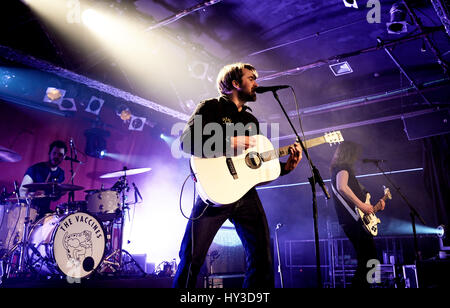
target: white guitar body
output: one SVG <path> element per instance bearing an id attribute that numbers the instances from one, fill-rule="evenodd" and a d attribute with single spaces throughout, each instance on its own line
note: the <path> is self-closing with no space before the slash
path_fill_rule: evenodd
<path id="1" fill-rule="evenodd" d="M 365 214 L 357 207 L 355 207 L 356 212 L 358 213 L 361 218 L 363 225 L 366 230 L 367 231 L 374 236 L 377 236 L 378 232 L 378 224 L 382 222 L 380 220 L 375 214 L 379 209 L 379 207 L 375 206 L 374 209 L 375 213 L 371 214 Z M 392 196 L 389 189 L 383 186 L 384 190 L 384 196 L 381 198 L 384 200 L 388 199 L 392 199 Z M 365 203 L 370 205 L 370 199 L 371 197 L 369 193 L 367 193 Z"/>
<path id="2" fill-rule="evenodd" d="M 259 184 L 265 184 L 274 180 L 280 176 L 281 169 L 278 157 L 289 155 L 289 145 L 275 150 L 269 139 L 262 135 L 255 135 L 256 146 L 248 149 L 238 155 L 230 157 L 203 158 L 192 156 L 190 160 L 191 168 L 197 183 L 196 187 L 200 196 L 204 202 L 214 206 L 218 206 L 232 203 L 237 201 L 241 198 L 253 187 Z M 307 148 L 326 143 L 330 144 L 342 142 L 343 138 L 339 131 L 328 133 L 323 136 L 303 141 Z"/>
<path id="3" fill-rule="evenodd" d="M 364 214 L 358 207 L 354 207 L 361 218 L 362 223 L 363 222 L 364 226 L 367 230 L 370 233 L 374 236 L 377 236 L 378 232 L 378 224 L 381 223 L 380 219 L 374 214 Z M 369 193 L 367 193 L 365 203 L 370 205 L 370 199 L 371 197 Z"/>
<path id="4" fill-rule="evenodd" d="M 202 185 L 197 185 L 198 193 L 202 200 L 213 205 L 218 206 L 232 203 L 238 200 L 257 184 L 270 182 L 278 178 L 281 172 L 279 160 L 275 159 L 263 162 L 262 159 L 258 159 L 258 153 L 274 150 L 274 147 L 268 138 L 262 135 L 255 135 L 257 146 L 249 148 L 239 155 L 228 158 L 224 156 L 215 158 L 202 158 L 191 156 L 191 165 L 196 181 Z M 226 159 L 231 160 L 236 172 L 234 176 L 230 170 Z"/>

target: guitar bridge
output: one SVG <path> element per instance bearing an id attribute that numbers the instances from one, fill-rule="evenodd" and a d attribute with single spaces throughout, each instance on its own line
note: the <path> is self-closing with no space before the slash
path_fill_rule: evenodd
<path id="1" fill-rule="evenodd" d="M 226 157 L 226 162 L 228 169 L 230 173 L 233 177 L 234 180 L 238 179 L 238 176 L 232 160 L 229 156 L 227 159 Z"/>

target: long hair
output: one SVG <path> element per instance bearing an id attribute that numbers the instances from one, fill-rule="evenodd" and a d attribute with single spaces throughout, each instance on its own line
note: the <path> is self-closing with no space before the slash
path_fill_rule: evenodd
<path id="1" fill-rule="evenodd" d="M 331 163 L 331 169 L 335 166 L 343 164 L 347 164 L 353 167 L 354 163 L 358 160 L 362 152 L 362 147 L 360 144 L 350 141 L 343 141 L 337 148 L 333 156 Z"/>
<path id="2" fill-rule="evenodd" d="M 257 76 L 256 69 L 252 65 L 247 63 L 238 62 L 236 63 L 230 64 L 223 67 L 219 73 L 217 79 L 217 89 L 221 95 L 230 95 L 234 87 L 233 86 L 232 81 L 235 80 L 241 83 L 243 74 L 243 68 L 247 69 L 253 72 Z"/>

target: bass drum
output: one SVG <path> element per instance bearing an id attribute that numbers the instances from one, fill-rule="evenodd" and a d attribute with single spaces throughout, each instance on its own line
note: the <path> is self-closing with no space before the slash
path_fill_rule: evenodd
<path id="1" fill-rule="evenodd" d="M 99 265 L 103 258 L 106 244 L 105 233 L 101 223 L 94 217 L 86 213 L 79 212 L 61 216 L 54 214 L 49 214 L 38 221 L 34 226 L 30 233 L 28 249 L 27 248 L 28 263 L 31 267 L 40 274 L 44 274 L 57 275 L 62 273 L 71 278 L 83 278 L 89 276 Z"/>

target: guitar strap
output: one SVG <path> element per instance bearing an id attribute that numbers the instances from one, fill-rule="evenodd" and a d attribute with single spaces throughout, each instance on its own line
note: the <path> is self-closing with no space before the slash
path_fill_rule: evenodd
<path id="1" fill-rule="evenodd" d="M 353 218 L 357 221 L 361 218 L 360 217 L 356 212 L 357 211 L 352 210 L 352 207 L 350 207 L 343 197 L 340 195 L 334 187 L 334 185 L 331 185 L 333 192 L 341 203 L 341 204 L 345 205 L 344 206 Z"/>

